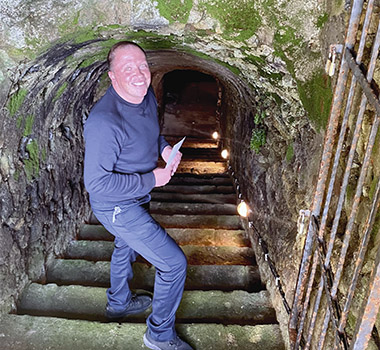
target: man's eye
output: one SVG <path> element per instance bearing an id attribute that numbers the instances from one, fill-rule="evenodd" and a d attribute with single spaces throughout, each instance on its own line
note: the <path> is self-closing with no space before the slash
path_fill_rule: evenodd
<path id="1" fill-rule="evenodd" d="M 149 66 L 147 64 L 143 64 L 142 63 L 141 68 L 145 69 Z"/>

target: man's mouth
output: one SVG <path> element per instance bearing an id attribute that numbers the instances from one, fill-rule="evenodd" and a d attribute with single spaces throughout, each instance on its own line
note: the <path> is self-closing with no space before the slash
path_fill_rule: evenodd
<path id="1" fill-rule="evenodd" d="M 142 86 L 146 84 L 143 82 L 136 82 L 132 84 L 136 86 Z"/>

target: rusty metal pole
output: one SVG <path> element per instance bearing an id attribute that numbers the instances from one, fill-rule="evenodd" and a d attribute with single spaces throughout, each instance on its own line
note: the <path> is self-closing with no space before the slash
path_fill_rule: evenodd
<path id="1" fill-rule="evenodd" d="M 348 75 L 348 66 L 345 57 L 342 55 L 342 59 L 330 114 L 329 123 L 326 132 L 324 148 L 322 156 L 321 165 L 314 199 L 312 207 L 312 211 L 315 217 L 319 217 L 321 210 L 323 197 L 331 161 L 339 119 L 341 112 L 342 103 Z M 294 350 L 297 337 L 298 318 L 302 308 L 302 301 L 304 294 L 311 261 L 311 257 L 314 243 L 315 233 L 311 224 L 309 228 L 304 249 L 304 252 L 300 268 L 289 324 L 290 345 Z M 356 41 L 356 36 L 363 7 L 363 0 L 354 0 L 352 8 L 350 21 L 348 27 L 345 43 L 346 48 L 352 49 Z"/>
<path id="2" fill-rule="evenodd" d="M 380 305 L 380 249 L 378 249 L 377 254 L 368 289 L 368 298 L 364 299 L 362 311 L 358 318 L 360 320 L 357 324 L 351 345 L 349 350 L 359 350 L 366 349 L 370 340 L 373 327 L 375 323 Z M 375 201 L 371 212 L 370 221 L 368 224 L 371 229 L 373 227 L 376 215 L 375 215 L 379 208 L 380 196 L 380 180 L 379 178 L 375 194 Z"/>

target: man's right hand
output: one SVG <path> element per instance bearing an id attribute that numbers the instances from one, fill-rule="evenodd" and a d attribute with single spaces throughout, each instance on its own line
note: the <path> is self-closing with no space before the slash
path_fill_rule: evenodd
<path id="1" fill-rule="evenodd" d="M 153 173 L 155 177 L 155 183 L 156 181 L 155 187 L 158 187 L 166 185 L 170 180 L 172 175 L 171 176 L 172 171 L 172 167 L 170 166 L 167 168 L 157 168 L 153 170 Z"/>

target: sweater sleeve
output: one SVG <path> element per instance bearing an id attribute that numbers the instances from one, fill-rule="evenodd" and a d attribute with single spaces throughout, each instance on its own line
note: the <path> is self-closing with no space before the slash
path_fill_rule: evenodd
<path id="1" fill-rule="evenodd" d="M 117 123 L 113 123 L 108 120 L 107 115 L 99 115 L 95 114 L 86 122 L 84 131 L 85 143 L 84 180 L 87 191 L 95 198 L 102 198 L 106 200 L 121 200 L 131 198 L 141 197 L 149 193 L 155 185 L 155 180 L 153 172 L 143 173 L 145 174 L 135 173 L 128 174 L 115 172 L 114 167 L 120 154 L 123 141 L 125 136 L 121 127 Z"/>
<path id="2" fill-rule="evenodd" d="M 161 155 L 163 151 L 166 146 L 170 145 L 166 140 L 164 137 L 165 136 L 160 135 L 158 141 L 159 150 L 159 154 Z"/>

